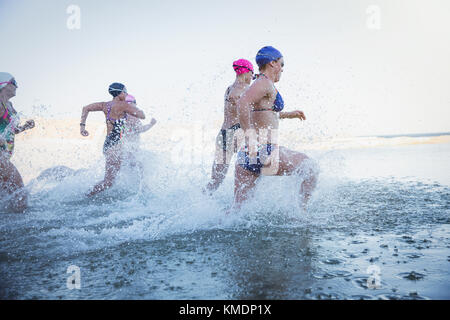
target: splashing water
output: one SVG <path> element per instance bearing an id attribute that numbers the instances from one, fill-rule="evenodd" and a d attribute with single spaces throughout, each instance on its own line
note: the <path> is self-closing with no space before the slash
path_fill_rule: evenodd
<path id="1" fill-rule="evenodd" d="M 307 153 L 319 163 L 321 170 L 319 183 L 306 212 L 300 209 L 298 199 L 299 177 L 262 177 L 254 191 L 253 196 L 238 213 L 225 215 L 233 200 L 233 170 L 232 165 L 223 184 L 212 197 L 204 195 L 202 189 L 208 181 L 210 164 L 174 164 L 167 154 L 142 150 L 136 157 L 143 165 L 143 175 L 137 173 L 136 167 L 124 166 L 114 186 L 94 199 L 89 199 L 84 195 L 104 176 L 103 167 L 97 164 L 79 171 L 61 167 L 28 183 L 30 209 L 23 215 L 3 213 L 0 237 L 0 297 L 14 299 L 47 298 L 74 299 L 98 298 L 115 299 L 267 299 L 402 299 L 449 298 L 450 216 L 450 188 L 445 176 L 440 181 L 432 180 L 437 176 L 427 171 L 428 163 L 423 160 L 419 169 L 416 164 L 431 154 L 439 158 L 450 155 L 450 144 L 376 148 L 360 150 L 320 150 Z M 67 267 L 77 265 L 81 269 L 82 285 L 80 290 L 70 290 L 66 287 Z M 379 287 L 374 289 L 367 283 L 374 276 L 380 276 Z M 366 272 L 372 264 L 380 269 L 380 275 Z M 434 172 L 450 172 L 446 161 Z M 414 166 L 408 166 L 411 156 L 415 155 Z M 403 164 L 403 170 L 395 168 L 396 164 Z"/>

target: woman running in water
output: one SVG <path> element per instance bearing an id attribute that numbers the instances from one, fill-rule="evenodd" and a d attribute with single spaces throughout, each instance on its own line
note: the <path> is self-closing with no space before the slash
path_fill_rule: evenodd
<path id="1" fill-rule="evenodd" d="M 151 129 L 156 123 L 156 119 L 152 118 L 149 124 L 143 125 L 140 119 L 136 117 L 129 115 L 127 119 L 124 138 L 124 142 L 125 154 L 124 159 L 133 167 L 138 165 L 139 172 L 142 178 L 143 172 L 143 168 L 141 163 L 136 159 L 135 154 L 138 152 L 140 144 L 140 134 L 145 132 Z M 128 94 L 126 98 L 126 102 L 134 106 L 137 104 L 135 97 L 129 94 Z"/>
<path id="2" fill-rule="evenodd" d="M 283 71 L 284 61 L 282 54 L 275 48 L 268 46 L 261 49 L 257 54 L 256 59 L 260 72 L 258 78 L 249 88 L 238 102 L 238 108 L 239 121 L 244 132 L 245 139 L 244 148 L 239 151 L 238 158 L 235 168 L 235 202 L 238 207 L 248 196 L 260 175 L 299 175 L 304 179 L 299 188 L 301 203 L 302 207 L 305 207 L 316 185 L 318 173 L 317 165 L 304 154 L 279 146 L 277 140 L 277 136 L 279 125 L 279 119 L 295 119 L 306 120 L 303 111 L 282 112 L 284 105 L 284 101 L 274 85 L 280 78 Z"/>
<path id="3" fill-rule="evenodd" d="M 236 147 L 234 141 L 235 132 L 241 127 L 239 121 L 236 106 L 239 99 L 251 83 L 254 73 L 253 64 L 249 61 L 244 59 L 240 59 L 232 63 L 236 74 L 236 78 L 233 84 L 227 88 L 224 99 L 224 121 L 220 131 L 216 139 L 216 144 L 215 159 L 212 168 L 211 180 L 207 186 L 207 190 L 211 193 L 218 189 L 226 176 L 232 156 L 236 153 Z"/>
<path id="4" fill-rule="evenodd" d="M 127 120 L 125 133 L 126 143 L 131 146 L 130 150 L 137 150 L 140 142 L 140 134 L 145 132 L 151 129 L 156 123 L 156 119 L 152 118 L 149 124 L 143 125 L 140 119 L 131 115 L 130 114 Z M 135 97 L 129 94 L 128 94 L 126 98 L 126 102 L 136 107 L 137 103 Z"/>
<path id="5" fill-rule="evenodd" d="M 106 115 L 107 135 L 104 143 L 103 150 L 106 162 L 105 167 L 105 176 L 104 180 L 94 186 L 93 190 L 87 196 L 92 196 L 111 187 L 120 169 L 122 160 L 122 140 L 125 128 L 125 123 L 128 115 L 134 116 L 140 119 L 145 119 L 144 112 L 133 105 L 128 104 L 125 100 L 127 95 L 126 87 L 122 84 L 118 83 L 112 83 L 109 88 L 109 93 L 113 96 L 113 100 L 109 102 L 101 102 L 91 104 L 83 108 L 80 126 L 80 132 L 82 136 L 88 136 L 89 134 L 85 128 L 87 119 L 89 112 L 101 111 Z"/>
<path id="6" fill-rule="evenodd" d="M 19 125 L 20 121 L 16 111 L 9 100 L 16 95 L 17 83 L 12 75 L 8 73 L 0 72 L 0 192 L 4 195 L 13 195 L 12 202 L 8 209 L 17 212 L 22 212 L 26 209 L 27 205 L 28 194 L 24 188 L 24 184 L 21 176 L 14 164 L 9 160 L 13 154 L 15 135 L 34 127 L 34 120 L 27 121 L 24 126 Z"/>

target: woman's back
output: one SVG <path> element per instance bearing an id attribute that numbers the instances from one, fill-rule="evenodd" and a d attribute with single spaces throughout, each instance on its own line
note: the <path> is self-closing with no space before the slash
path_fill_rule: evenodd
<path id="1" fill-rule="evenodd" d="M 127 114 L 124 110 L 124 107 L 122 102 L 112 101 L 105 103 L 103 110 L 104 113 L 106 118 L 107 130 L 108 134 L 112 132 L 115 128 L 115 127 L 124 125 L 124 124 L 127 119 Z"/>

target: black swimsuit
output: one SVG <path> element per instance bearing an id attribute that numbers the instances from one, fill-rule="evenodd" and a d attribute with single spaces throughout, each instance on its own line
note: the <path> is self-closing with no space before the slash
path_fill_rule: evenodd
<path id="1" fill-rule="evenodd" d="M 234 132 L 240 128 L 241 128 L 239 123 L 234 124 L 234 125 L 227 129 L 221 129 L 222 140 L 223 144 L 222 143 L 223 151 L 227 151 L 228 146 L 227 143 L 227 131 L 232 130 L 233 136 L 234 134 Z"/>
<path id="2" fill-rule="evenodd" d="M 111 102 L 107 104 L 108 111 L 106 119 L 113 125 L 113 128 L 110 134 L 107 135 L 104 144 L 103 149 L 103 153 L 106 153 L 108 149 L 118 144 L 122 138 L 125 130 L 125 126 L 127 117 L 126 113 L 124 118 L 114 119 L 110 117 L 111 107 L 112 109 L 112 104 Z"/>
<path id="3" fill-rule="evenodd" d="M 227 152 L 229 146 L 228 143 L 228 138 L 231 139 L 234 135 L 235 131 L 241 128 L 240 123 L 237 123 L 227 129 L 221 129 L 220 133 L 222 137 L 222 146 L 224 153 L 224 157 L 225 155 L 226 150 Z M 231 102 L 228 97 L 230 93 L 231 89 L 231 85 L 227 90 L 225 96 L 226 96 L 225 100 L 228 102 Z M 232 136 L 227 137 L 227 131 L 230 131 L 231 135 Z"/>

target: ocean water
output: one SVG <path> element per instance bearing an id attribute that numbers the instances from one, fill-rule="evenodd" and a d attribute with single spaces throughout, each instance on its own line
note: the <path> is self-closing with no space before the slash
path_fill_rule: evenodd
<path id="1" fill-rule="evenodd" d="M 233 167 L 220 189 L 212 196 L 206 196 L 201 191 L 208 181 L 212 158 L 197 162 L 177 163 L 169 154 L 144 146 L 138 156 L 144 167 L 144 177 L 138 177 L 134 168 L 124 167 L 116 185 L 95 199 L 87 199 L 84 195 L 103 175 L 103 160 L 101 156 L 76 168 L 38 179 L 39 173 L 57 163 L 43 164 L 30 171 L 25 170 L 27 156 L 23 146 L 16 159 L 31 195 L 28 211 L 24 214 L 1 213 L 0 234 L 0 299 L 450 299 L 450 144 L 447 139 L 431 143 L 422 137 L 410 137 L 387 144 L 388 138 L 355 138 L 342 145 L 324 145 L 303 150 L 301 144 L 296 147 L 318 161 L 321 171 L 317 189 L 306 211 L 301 210 L 298 204 L 299 177 L 262 177 L 252 198 L 239 212 L 225 215 L 233 199 Z M 73 275 L 71 266 L 78 267 L 80 289 L 69 289 L 67 281 Z"/>

